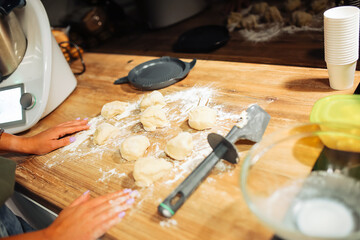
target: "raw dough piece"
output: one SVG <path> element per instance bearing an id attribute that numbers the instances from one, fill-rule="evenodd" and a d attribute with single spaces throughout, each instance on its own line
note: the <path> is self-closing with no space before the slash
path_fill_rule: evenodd
<path id="1" fill-rule="evenodd" d="M 259 3 L 254 3 L 251 9 L 251 13 L 261 15 L 259 16 L 263 16 L 265 12 L 268 7 L 268 3 L 266 2 L 261 2 Z"/>
<path id="2" fill-rule="evenodd" d="M 143 111 L 147 108 L 151 106 L 158 106 L 162 107 L 166 105 L 163 95 L 158 91 L 154 91 L 147 95 L 146 95 L 140 103 L 140 107 L 141 111 Z"/>
<path id="3" fill-rule="evenodd" d="M 132 136 L 127 138 L 121 143 L 120 148 L 120 152 L 122 157 L 127 160 L 130 161 L 136 160 L 143 156 L 146 150 L 150 145 L 149 139 L 145 136 L 139 135 L 137 136 Z"/>
<path id="4" fill-rule="evenodd" d="M 252 15 L 249 15 L 243 18 L 240 23 L 241 27 L 245 29 L 250 30 L 256 29 L 258 25 L 257 21 L 257 17 L 255 15 L 251 14 Z"/>
<path id="5" fill-rule="evenodd" d="M 176 137 L 171 139 L 167 144 L 165 149 L 165 153 L 172 158 L 178 160 L 183 160 L 190 154 L 191 154 L 193 147 L 192 137 L 190 133 L 186 132 L 181 132 L 181 133 L 176 136 Z"/>
<path id="6" fill-rule="evenodd" d="M 293 24 L 299 27 L 307 26 L 311 25 L 312 21 L 312 15 L 308 13 L 301 11 L 296 11 L 292 13 L 292 19 L 291 19 Z"/>
<path id="7" fill-rule="evenodd" d="M 286 0 L 284 4 L 284 6 L 286 10 L 286 11 L 291 12 L 292 12 L 297 9 L 301 6 L 301 0 Z"/>
<path id="8" fill-rule="evenodd" d="M 264 14 L 264 19 L 265 17 L 266 22 L 270 23 L 273 22 L 283 23 L 284 21 L 282 16 L 279 10 L 276 6 L 268 7 Z"/>
<path id="9" fill-rule="evenodd" d="M 240 23 L 242 19 L 243 16 L 242 15 L 240 12 L 231 12 L 229 16 L 228 15 L 227 24 L 227 29 L 228 27 L 229 31 L 233 31 L 235 28 L 239 28 L 241 27 Z"/>
<path id="10" fill-rule="evenodd" d="M 119 101 L 114 101 L 112 102 L 111 102 L 104 104 L 101 111 L 101 115 L 106 119 L 109 119 L 124 112 L 125 111 L 127 106 L 128 106 L 128 103 Z"/>
<path id="11" fill-rule="evenodd" d="M 140 158 L 135 162 L 133 174 L 137 186 L 144 187 L 148 186 L 162 177 L 168 172 L 172 169 L 172 163 L 168 162 L 162 158 L 148 157 L 143 157 L 145 158 Z"/>
<path id="12" fill-rule="evenodd" d="M 150 106 L 152 107 L 148 107 L 142 114 L 140 118 L 140 122 L 142 123 L 145 130 L 148 131 L 155 131 L 157 127 L 163 127 L 168 123 L 165 112 L 160 106 Z"/>
<path id="13" fill-rule="evenodd" d="M 202 130 L 213 127 L 215 125 L 216 121 L 216 111 L 206 106 L 201 106 L 192 110 L 189 114 L 189 120 L 188 122 L 190 127 L 195 129 L 198 130 Z"/>
<path id="14" fill-rule="evenodd" d="M 324 11 L 326 9 L 328 4 L 328 0 L 313 0 L 311 3 L 311 9 L 316 13 L 318 13 Z"/>
<path id="15" fill-rule="evenodd" d="M 95 144 L 101 145 L 105 143 L 108 139 L 115 135 L 118 131 L 118 129 L 114 126 L 108 123 L 103 123 L 98 126 L 93 135 L 93 140 Z"/>

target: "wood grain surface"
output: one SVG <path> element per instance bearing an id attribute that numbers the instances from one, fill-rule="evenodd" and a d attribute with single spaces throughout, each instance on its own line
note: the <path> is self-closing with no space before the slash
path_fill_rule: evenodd
<path id="1" fill-rule="evenodd" d="M 31 156 L 7 155 L 18 161 L 16 180 L 21 187 L 38 198 L 60 209 L 65 207 L 89 188 L 93 197 L 124 188 L 138 189 L 140 195 L 121 223 L 112 228 L 104 237 L 108 239 L 271 239 L 273 235 L 272 231 L 263 226 L 246 206 L 239 187 L 239 179 L 242 160 L 238 165 L 221 163 L 200 186 L 170 221 L 157 214 L 157 206 L 210 151 L 206 141 L 207 133 L 214 131 L 225 135 L 236 122 L 236 118 L 250 104 L 257 103 L 272 116 L 265 135 L 287 126 L 308 122 L 312 106 L 320 98 L 334 94 L 352 94 L 359 81 L 360 73 L 356 72 L 354 88 L 343 91 L 335 91 L 330 88 L 326 69 L 294 67 L 257 64 L 199 60 L 186 78 L 172 86 L 160 90 L 167 100 L 166 112 L 170 125 L 151 133 L 145 132 L 138 120 L 139 116 L 138 102 L 147 93 L 135 89 L 128 84 L 120 85 L 113 85 L 113 81 L 127 74 L 133 67 L 155 57 L 86 53 L 84 57 L 87 69 L 86 73 L 78 77 L 78 85 L 74 92 L 54 111 L 22 135 L 30 136 L 57 124 L 80 117 L 89 118 L 93 128 L 105 120 L 98 116 L 104 103 L 116 100 L 128 102 L 132 108 L 129 114 L 109 121 L 120 129 L 119 136 L 102 146 L 97 146 L 92 143 L 91 130 L 77 134 L 77 141 L 72 145 L 43 156 Z M 139 133 L 148 136 L 152 145 L 147 151 L 145 155 L 158 155 L 173 163 L 174 170 L 152 186 L 145 188 L 136 187 L 132 176 L 133 162 L 123 161 L 117 147 L 125 137 Z M 196 144 L 192 155 L 183 162 L 171 160 L 162 153 L 166 142 L 180 131 L 187 131 L 191 133 Z M 186 121 L 187 111 L 192 107 L 203 103 L 218 110 L 218 125 L 212 129 L 199 132 L 189 128 Z M 253 143 L 240 140 L 237 144 L 241 160 Z M 71 66 L 75 70 L 80 69 L 80 64 L 76 62 Z M 188 62 L 192 59 L 181 59 Z"/>

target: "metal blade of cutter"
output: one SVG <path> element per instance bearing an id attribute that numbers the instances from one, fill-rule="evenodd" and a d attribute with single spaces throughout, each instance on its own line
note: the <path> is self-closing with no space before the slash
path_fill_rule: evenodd
<path id="1" fill-rule="evenodd" d="M 208 135 L 208 141 L 213 150 L 190 174 L 158 207 L 159 214 L 169 218 L 173 216 L 179 208 L 183 205 L 187 198 L 189 198 L 192 193 L 209 174 L 215 165 L 222 159 L 226 160 L 232 163 L 238 163 L 238 154 L 235 146 L 235 142 L 240 139 L 247 139 L 256 142 L 260 141 L 270 120 L 270 115 L 264 111 L 261 107 L 256 104 L 252 104 L 246 111 L 243 121 L 247 122 L 243 126 L 235 125 L 225 137 L 218 134 L 212 133 Z"/>

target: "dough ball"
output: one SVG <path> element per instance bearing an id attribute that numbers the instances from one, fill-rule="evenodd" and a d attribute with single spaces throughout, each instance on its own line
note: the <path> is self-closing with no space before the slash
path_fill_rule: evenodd
<path id="1" fill-rule="evenodd" d="M 268 3 L 266 2 L 261 2 L 259 3 L 254 3 L 251 9 L 251 13 L 261 15 L 259 16 L 263 16 L 265 12 L 268 7 Z"/>
<path id="2" fill-rule="evenodd" d="M 265 17 L 266 22 L 270 23 L 273 22 L 283 23 L 284 21 L 282 16 L 279 10 L 276 6 L 268 7 L 264 14 L 264 19 Z"/>
<path id="3" fill-rule="evenodd" d="M 296 11 L 292 13 L 292 15 L 291 19 L 293 24 L 299 27 L 307 26 L 311 25 L 312 21 L 312 15 L 308 13 L 301 11 Z"/>
<path id="4" fill-rule="evenodd" d="M 104 143 L 118 132 L 118 129 L 114 126 L 108 123 L 103 123 L 98 126 L 93 135 L 93 140 L 94 144 L 100 145 L 104 144 Z"/>
<path id="5" fill-rule="evenodd" d="M 168 142 L 165 149 L 165 153 L 172 158 L 178 160 L 184 160 L 187 156 L 191 154 L 193 147 L 193 143 L 191 134 L 186 132 L 183 132 L 179 134 L 174 138 L 173 138 L 169 141 Z"/>
<path id="6" fill-rule="evenodd" d="M 145 158 L 140 158 L 135 162 L 133 174 L 137 186 L 144 187 L 148 186 L 162 177 L 170 171 L 172 167 L 171 163 L 162 158 L 148 157 L 143 157 Z"/>
<path id="7" fill-rule="evenodd" d="M 140 118 L 140 122 L 142 123 L 145 130 L 148 131 L 155 131 L 157 127 L 163 127 L 168 123 L 165 112 L 161 107 L 157 106 L 153 106 L 146 108 L 144 112 L 142 114 Z"/>
<path id="8" fill-rule="evenodd" d="M 124 112 L 125 111 L 127 106 L 128 106 L 128 103 L 119 101 L 114 101 L 112 102 L 111 102 L 104 104 L 101 111 L 101 115 L 106 119 L 109 119 Z"/>
<path id="9" fill-rule="evenodd" d="M 143 111 L 147 108 L 151 106 L 157 106 L 162 107 L 166 105 L 163 95 L 158 91 L 154 91 L 147 95 L 146 95 L 140 103 L 140 107 L 141 111 Z"/>
<path id="10" fill-rule="evenodd" d="M 242 19 L 243 16 L 242 15 L 240 12 L 231 12 L 229 16 L 228 17 L 227 22 L 227 26 L 229 30 L 229 31 L 233 31 L 235 28 L 239 28 L 241 27 L 240 23 Z"/>
<path id="11" fill-rule="evenodd" d="M 259 19 L 256 16 L 251 14 L 252 15 L 249 15 L 243 18 L 240 24 L 242 28 L 249 30 L 251 30 L 256 29 L 256 28 L 258 24 L 257 20 Z"/>
<path id="12" fill-rule="evenodd" d="M 284 3 L 285 10 L 289 12 L 292 12 L 297 9 L 301 6 L 301 0 L 286 0 Z"/>
<path id="13" fill-rule="evenodd" d="M 216 121 L 216 111 L 206 106 L 201 106 L 192 110 L 189 114 L 189 118 L 188 122 L 190 127 L 195 129 L 198 130 L 202 130 L 213 127 L 215 125 Z"/>
<path id="14" fill-rule="evenodd" d="M 328 0 L 313 0 L 311 3 L 311 9 L 316 13 L 318 13 L 324 11 L 326 9 L 328 4 Z"/>
<path id="15" fill-rule="evenodd" d="M 132 136 L 125 139 L 120 146 L 120 152 L 122 157 L 127 160 L 130 161 L 136 160 L 143 156 L 146 150 L 150 145 L 149 139 L 145 136 L 140 135 L 136 136 Z"/>

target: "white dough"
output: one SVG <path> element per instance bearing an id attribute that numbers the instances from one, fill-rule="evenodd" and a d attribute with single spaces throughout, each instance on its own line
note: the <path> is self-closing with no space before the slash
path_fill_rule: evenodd
<path id="1" fill-rule="evenodd" d="M 133 175 L 136 182 L 135 182 L 137 186 L 144 187 L 148 186 L 162 177 L 171 170 L 172 166 L 173 165 L 169 162 L 168 162 L 162 158 L 148 157 L 142 157 L 144 158 L 140 158 L 135 162 L 134 167 Z"/>
<path id="2" fill-rule="evenodd" d="M 193 143 L 191 134 L 187 132 L 182 132 L 173 138 L 169 141 L 168 142 L 165 149 L 165 153 L 172 158 L 176 160 L 184 160 L 187 156 L 191 154 L 193 147 Z"/>
<path id="3" fill-rule="evenodd" d="M 188 122 L 190 127 L 195 129 L 198 130 L 202 130 L 213 127 L 215 125 L 216 121 L 216 115 L 217 115 L 216 111 L 206 106 L 200 106 L 190 111 L 189 116 L 189 120 Z"/>
<path id="4" fill-rule="evenodd" d="M 161 107 L 157 106 L 150 106 L 152 107 L 148 107 L 142 114 L 140 118 L 140 122 L 142 123 L 145 130 L 148 131 L 155 131 L 157 127 L 163 127 L 168 123 L 165 112 Z"/>
<path id="5" fill-rule="evenodd" d="M 150 145 L 149 139 L 145 136 L 139 135 L 137 136 L 131 136 L 127 138 L 121 143 L 120 148 L 120 152 L 122 157 L 127 160 L 130 161 L 136 160 L 143 156 L 146 150 Z"/>
<path id="6" fill-rule="evenodd" d="M 163 95 L 158 91 L 154 91 L 152 92 L 144 97 L 144 98 L 140 103 L 140 107 L 141 111 L 143 111 L 147 108 L 151 106 L 157 106 L 162 107 L 166 105 Z"/>
<path id="7" fill-rule="evenodd" d="M 101 115 L 106 119 L 109 119 L 124 112 L 125 111 L 127 106 L 128 106 L 128 103 L 119 101 L 114 101 L 112 102 L 111 102 L 104 104 L 101 111 Z"/>
<path id="8" fill-rule="evenodd" d="M 115 135 L 118 131 L 118 129 L 114 126 L 108 123 L 103 123 L 98 126 L 93 135 L 93 140 L 95 144 L 101 145 L 105 143 L 108 139 Z"/>

